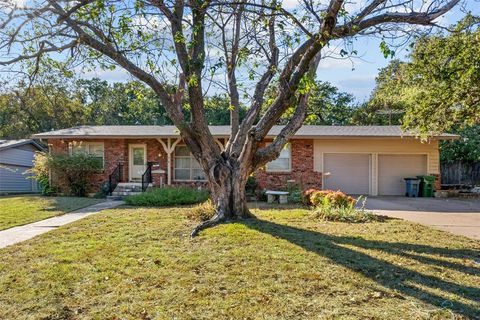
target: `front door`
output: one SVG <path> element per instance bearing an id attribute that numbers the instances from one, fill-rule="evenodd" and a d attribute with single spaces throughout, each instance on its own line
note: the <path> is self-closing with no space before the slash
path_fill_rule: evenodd
<path id="1" fill-rule="evenodd" d="M 140 144 L 129 144 L 129 173 L 130 181 L 139 182 L 141 181 L 141 178 L 146 169 L 147 160 L 146 159 L 146 145 Z"/>

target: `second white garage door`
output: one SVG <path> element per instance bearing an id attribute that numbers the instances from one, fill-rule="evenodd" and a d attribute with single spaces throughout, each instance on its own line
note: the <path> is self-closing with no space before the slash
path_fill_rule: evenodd
<path id="1" fill-rule="evenodd" d="M 398 155 L 391 154 L 387 155 L 378 155 L 378 195 L 405 195 L 405 182 L 403 179 L 406 177 L 413 177 L 426 174 L 427 170 L 427 155 Z"/>
<path id="2" fill-rule="evenodd" d="M 324 165 L 323 189 L 340 190 L 348 194 L 369 194 L 370 169 L 371 157 L 369 154 L 342 154 L 333 153 L 329 154 L 324 154 Z"/>

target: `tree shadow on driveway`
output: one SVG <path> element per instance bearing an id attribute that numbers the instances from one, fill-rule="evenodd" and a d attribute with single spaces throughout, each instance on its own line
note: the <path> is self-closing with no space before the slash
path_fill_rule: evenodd
<path id="1" fill-rule="evenodd" d="M 429 304 L 453 310 L 467 317 L 476 318 L 480 313 L 480 288 L 473 283 L 469 286 L 445 280 L 435 276 L 428 275 L 402 267 L 361 252 L 361 250 L 376 250 L 391 254 L 408 257 L 426 265 L 439 266 L 458 272 L 474 275 L 480 275 L 480 268 L 466 266 L 453 262 L 425 256 L 421 254 L 434 254 L 446 258 L 479 260 L 480 256 L 480 250 L 441 248 L 415 244 L 387 242 L 375 240 L 368 240 L 358 237 L 341 236 L 331 235 L 284 225 L 269 221 L 254 219 L 242 221 L 247 227 L 288 241 L 318 255 L 326 257 L 335 263 L 359 273 L 385 287 L 396 291 L 402 295 L 412 297 Z M 449 293 L 463 298 L 462 301 L 450 299 L 443 297 L 421 287 L 440 290 L 445 293 Z M 360 248 L 359 252 L 350 247 Z"/>

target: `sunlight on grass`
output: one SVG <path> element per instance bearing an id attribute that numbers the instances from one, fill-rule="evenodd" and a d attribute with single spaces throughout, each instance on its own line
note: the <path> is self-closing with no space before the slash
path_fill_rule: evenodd
<path id="1" fill-rule="evenodd" d="M 0 230 L 41 220 L 66 213 L 75 210 L 104 201 L 102 199 L 67 197 L 52 197 L 30 196 L 9 196 L 7 197 L 0 197 Z"/>
<path id="2" fill-rule="evenodd" d="M 152 209 L 124 207 L 100 213 L 23 243 L 0 250 L 0 319 L 47 318 L 105 319 L 114 315 L 119 318 L 162 319 L 166 318 L 243 319 L 372 318 L 389 319 L 401 317 L 407 319 L 448 319 L 453 314 L 458 318 L 470 318 L 479 313 L 480 269 L 474 262 L 480 255 L 480 242 L 397 220 L 359 224 L 319 221 L 311 218 L 309 211 L 301 209 L 275 210 L 253 210 L 258 219 L 228 223 L 206 230 L 193 240 L 187 238 L 194 224 L 185 218 L 188 208 Z"/>

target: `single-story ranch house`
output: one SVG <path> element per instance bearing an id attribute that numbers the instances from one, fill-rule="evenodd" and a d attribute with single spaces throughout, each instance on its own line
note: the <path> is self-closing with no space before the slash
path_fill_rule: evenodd
<path id="1" fill-rule="evenodd" d="M 286 187 L 287 183 L 298 183 L 304 188 L 312 187 L 325 189 L 340 190 L 350 194 L 381 195 L 405 195 L 404 177 L 428 174 L 436 176 L 438 188 L 440 175 L 438 140 L 457 139 L 456 135 L 446 134 L 437 135 L 424 142 L 405 132 L 398 126 L 302 126 L 277 159 L 254 174 L 261 188 L 280 190 Z M 104 170 L 94 176 L 91 182 L 91 191 L 95 192 L 115 172 L 119 172 L 121 180 L 125 182 L 140 182 L 148 169 L 151 182 L 156 186 L 179 184 L 195 184 L 204 183 L 204 176 L 201 168 L 180 138 L 178 130 L 175 126 L 82 126 L 37 134 L 33 138 L 45 140 L 51 153 L 73 153 L 80 152 L 97 156 L 103 160 Z M 224 146 L 229 136 L 230 126 L 211 126 L 210 129 L 220 147 Z M 280 132 L 282 126 L 274 126 L 268 136 L 267 140 Z"/>

